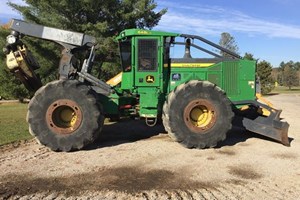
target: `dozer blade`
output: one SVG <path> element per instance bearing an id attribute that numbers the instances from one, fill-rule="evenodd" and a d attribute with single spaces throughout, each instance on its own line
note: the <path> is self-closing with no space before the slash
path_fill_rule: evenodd
<path id="1" fill-rule="evenodd" d="M 106 82 L 108 84 L 112 86 L 115 86 L 119 84 L 120 82 L 121 84 L 122 78 L 122 72 L 119 73 L 115 76 Z"/>
<path id="2" fill-rule="evenodd" d="M 284 145 L 286 146 L 290 146 L 290 144 L 288 136 L 288 132 L 289 124 L 286 122 L 280 121 L 280 117 L 281 111 L 282 110 L 268 109 L 270 111 L 270 115 L 268 116 L 257 116 L 256 118 L 250 119 L 252 118 L 243 117 L 242 123 L 244 127 L 244 128 L 248 130 L 275 140 L 280 142 Z"/>

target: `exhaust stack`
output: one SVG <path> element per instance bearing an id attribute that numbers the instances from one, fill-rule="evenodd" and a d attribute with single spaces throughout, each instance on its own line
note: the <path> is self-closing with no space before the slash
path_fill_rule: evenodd
<path id="1" fill-rule="evenodd" d="M 191 39 L 189 38 L 187 38 L 185 44 L 185 53 L 183 57 L 184 58 L 192 58 L 190 50 L 191 43 Z"/>

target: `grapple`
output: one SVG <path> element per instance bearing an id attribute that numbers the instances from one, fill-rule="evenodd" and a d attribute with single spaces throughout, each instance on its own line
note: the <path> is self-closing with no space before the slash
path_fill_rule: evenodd
<path id="1" fill-rule="evenodd" d="M 27 49 L 25 45 L 16 45 L 15 49 L 8 52 L 6 56 L 7 57 L 6 62 L 8 68 L 24 85 L 28 90 L 34 92 L 39 89 L 42 85 L 42 83 L 38 75 L 33 71 L 39 68 L 39 66 L 29 50 Z"/>

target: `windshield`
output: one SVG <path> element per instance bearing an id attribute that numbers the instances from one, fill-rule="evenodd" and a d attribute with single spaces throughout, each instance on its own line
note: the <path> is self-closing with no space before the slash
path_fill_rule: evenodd
<path id="1" fill-rule="evenodd" d="M 129 71 L 131 71 L 131 64 L 132 66 L 131 61 L 131 40 L 124 40 L 126 41 L 122 41 L 119 43 L 120 49 L 121 61 L 122 67 L 124 72 Z"/>

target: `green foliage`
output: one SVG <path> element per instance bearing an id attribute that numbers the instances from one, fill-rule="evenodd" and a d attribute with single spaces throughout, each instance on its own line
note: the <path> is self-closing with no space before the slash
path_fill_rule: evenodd
<path id="1" fill-rule="evenodd" d="M 96 61 L 96 68 L 102 79 L 107 79 L 118 73 L 120 69 L 117 44 L 114 40 L 115 36 L 124 29 L 133 28 L 151 29 L 157 25 L 162 16 L 168 10 L 164 9 L 155 12 L 157 5 L 153 0 L 60 0 L 24 0 L 27 5 L 23 6 L 9 2 L 10 6 L 21 13 L 25 21 L 39 24 L 78 32 L 82 32 L 97 37 L 98 47 Z M 36 71 L 40 76 L 44 84 L 53 80 L 57 79 L 59 62 L 60 58 L 61 46 L 52 42 L 25 36 L 22 40 L 29 48 L 37 60 L 41 67 Z M 20 98 L 20 99 L 31 96 L 25 89 L 21 83 L 5 70 L 5 55 L 0 51 L 0 96 L 7 98 Z M 0 32 L 0 46 L 5 47 L 5 38 L 10 32 L 1 27 Z"/>
<path id="2" fill-rule="evenodd" d="M 264 60 L 257 63 L 257 75 L 259 79 L 261 88 L 261 92 L 262 94 L 266 94 L 270 92 L 274 87 L 274 80 L 273 80 L 271 75 L 272 71 L 272 65 L 268 62 Z M 244 58 L 245 59 L 252 60 L 256 60 L 254 57 L 254 55 L 250 53 L 245 53 Z"/>
<path id="3" fill-rule="evenodd" d="M 294 63 L 293 61 L 290 61 L 287 63 L 282 62 L 280 65 L 280 78 L 282 85 L 288 87 L 290 91 L 294 86 L 299 86 L 299 77 L 297 72 L 299 71 L 299 62 Z"/>
<path id="4" fill-rule="evenodd" d="M 219 45 L 233 52 L 238 54 L 238 51 L 239 49 L 235 40 L 235 38 L 228 33 L 227 32 L 223 32 L 221 35 L 220 42 L 219 40 Z M 225 52 L 221 51 L 220 50 L 220 54 L 225 57 L 230 57 L 228 58 L 233 57 Z"/>
<path id="5" fill-rule="evenodd" d="M 266 94 L 270 92 L 274 87 L 274 81 L 271 76 L 272 68 L 271 64 L 268 62 L 264 60 L 262 61 L 260 61 L 257 65 L 257 74 L 260 79 L 261 88 L 261 92 L 262 94 Z"/>
<path id="6" fill-rule="evenodd" d="M 248 53 L 246 52 L 244 56 L 244 59 L 251 60 L 255 60 L 254 55 L 250 53 Z"/>
<path id="7" fill-rule="evenodd" d="M 11 73 L 1 67 L 0 72 L 0 96 L 4 99 L 18 99 L 21 101 L 25 98 L 29 98 L 30 96 L 30 95 L 21 82 L 14 77 Z M 1 66 L 3 66 L 2 63 Z"/>

